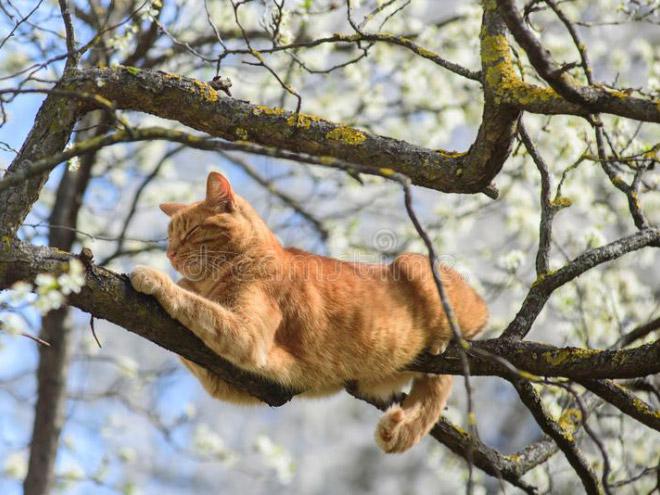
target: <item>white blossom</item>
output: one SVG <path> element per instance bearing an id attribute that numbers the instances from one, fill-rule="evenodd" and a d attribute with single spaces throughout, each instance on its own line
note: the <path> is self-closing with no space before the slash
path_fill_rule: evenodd
<path id="1" fill-rule="evenodd" d="M 4 332 L 10 335 L 19 335 L 25 331 L 25 324 L 23 320 L 19 315 L 12 313 L 5 313 L 2 317 L 0 324 L 0 328 Z"/>
<path id="2" fill-rule="evenodd" d="M 22 281 L 18 281 L 11 286 L 11 292 L 10 290 L 8 300 L 9 304 L 16 305 L 20 304 L 26 300 L 30 296 L 33 289 L 32 284 Z"/>
<path id="3" fill-rule="evenodd" d="M 45 314 L 52 310 L 59 309 L 64 302 L 64 295 L 58 291 L 54 288 L 46 292 L 40 293 L 37 299 L 34 304 L 35 308 L 39 310 L 41 314 Z"/>
<path id="4" fill-rule="evenodd" d="M 125 355 L 121 355 L 116 358 L 116 362 L 118 367 L 120 371 L 125 377 L 130 378 L 135 378 L 138 373 L 138 364 L 131 358 Z"/>
<path id="5" fill-rule="evenodd" d="M 40 273 L 35 277 L 35 282 L 38 288 L 38 292 L 41 294 L 51 291 L 53 289 L 57 288 L 57 280 L 52 274 L 48 273 Z"/>
<path id="6" fill-rule="evenodd" d="M 268 437 L 264 435 L 258 435 L 255 440 L 255 448 L 263 457 L 267 465 L 274 469 L 280 482 L 284 484 L 288 484 L 292 481 L 295 471 L 295 465 L 289 453 L 281 446 L 276 444 Z"/>
<path id="7" fill-rule="evenodd" d="M 606 239 L 601 232 L 593 228 L 588 228 L 584 235 L 585 242 L 588 248 L 596 248 L 601 246 L 606 243 Z"/>
<path id="8" fill-rule="evenodd" d="M 74 156 L 69 159 L 68 163 L 68 167 L 71 172 L 76 172 L 79 170 L 80 166 L 80 160 L 78 156 Z"/>
<path id="9" fill-rule="evenodd" d="M 129 463 L 133 462 L 136 458 L 137 454 L 136 450 L 132 447 L 121 447 L 118 452 L 118 456 L 123 463 Z"/>
<path id="10" fill-rule="evenodd" d="M 226 447 L 222 438 L 205 423 L 202 423 L 197 425 L 193 434 L 193 446 L 196 451 L 202 454 L 218 458 L 226 464 L 230 465 L 234 464 L 237 460 L 236 454 Z"/>
<path id="11" fill-rule="evenodd" d="M 27 473 L 27 458 L 25 452 L 14 452 L 6 457 L 4 462 L 3 471 L 5 475 L 12 479 L 19 480 L 23 480 L 23 479 Z"/>
<path id="12" fill-rule="evenodd" d="M 68 295 L 72 293 L 78 293 L 85 284 L 84 267 L 80 261 L 76 259 L 72 259 L 69 264 L 69 271 L 59 276 L 57 280 L 61 291 L 63 294 Z"/>
<path id="13" fill-rule="evenodd" d="M 69 481 L 79 481 L 85 479 L 85 470 L 79 463 L 75 461 L 70 458 L 66 458 L 62 463 L 58 475 L 63 478 Z"/>
<path id="14" fill-rule="evenodd" d="M 521 266 L 524 262 L 527 256 L 526 254 L 519 250 L 513 250 L 498 259 L 498 265 L 505 270 L 509 272 L 516 272 Z"/>

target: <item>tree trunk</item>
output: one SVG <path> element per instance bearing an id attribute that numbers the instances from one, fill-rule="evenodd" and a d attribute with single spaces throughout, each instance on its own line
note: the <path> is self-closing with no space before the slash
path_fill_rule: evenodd
<path id="1" fill-rule="evenodd" d="M 71 349 L 71 329 L 67 323 L 68 308 L 64 307 L 50 312 L 43 317 L 40 338 L 50 343 L 50 346 L 39 346 L 39 362 L 37 374 L 37 395 L 28 470 L 24 483 L 24 495 L 47 495 L 52 492 L 54 477 L 54 468 L 60 436 L 63 425 L 66 400 L 66 388 Z M 76 171 L 67 168 L 59 185 L 54 206 L 49 219 L 49 246 L 70 251 L 76 239 L 75 230 L 83 196 L 90 179 L 90 173 L 96 154 L 82 156 L 80 169 Z M 99 123 L 99 117 L 91 114 L 81 120 L 82 128 L 95 128 Z M 102 132 L 104 125 L 100 125 L 96 132 Z"/>

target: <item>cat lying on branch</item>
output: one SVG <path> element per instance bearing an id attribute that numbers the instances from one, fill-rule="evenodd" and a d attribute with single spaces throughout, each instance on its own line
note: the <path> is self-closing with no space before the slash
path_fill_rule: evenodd
<path id="1" fill-rule="evenodd" d="M 135 267 L 130 281 L 137 291 L 154 296 L 168 313 L 196 334 L 210 349 L 236 365 L 296 390 L 304 390 L 306 396 L 320 396 L 338 392 L 349 382 L 356 382 L 359 395 L 379 400 L 389 400 L 412 380 L 412 389 L 403 402 L 390 406 L 376 428 L 376 442 L 387 453 L 403 452 L 417 443 L 437 421 L 451 391 L 452 376 L 401 371 L 425 348 L 440 355 L 453 337 L 433 281 L 428 257 L 416 254 L 401 254 L 390 265 L 345 262 L 282 246 L 250 204 L 235 193 L 225 176 L 213 171 L 208 177 L 206 199 L 192 204 L 161 203 L 160 207 L 170 218 L 167 255 L 174 268 L 185 277 L 175 284 L 165 273 L 145 266 Z M 444 265 L 441 269 L 442 280 L 462 332 L 467 339 L 476 336 L 488 320 L 487 305 L 457 272 Z M 225 382 L 203 368 L 183 358 L 184 363 L 213 397 L 245 405 L 261 401 Z"/>

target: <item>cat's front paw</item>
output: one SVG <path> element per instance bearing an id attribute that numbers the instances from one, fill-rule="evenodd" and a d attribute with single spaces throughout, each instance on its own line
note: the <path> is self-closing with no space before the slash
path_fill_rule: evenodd
<path id="1" fill-rule="evenodd" d="M 430 354 L 437 356 L 438 355 L 443 354 L 446 350 L 450 342 L 450 339 L 444 338 L 438 338 L 431 341 L 429 346 L 429 350 Z"/>
<path id="2" fill-rule="evenodd" d="M 138 265 L 134 269 L 130 275 L 131 284 L 136 291 L 150 295 L 155 295 L 169 282 L 169 278 L 161 272 L 150 267 Z"/>

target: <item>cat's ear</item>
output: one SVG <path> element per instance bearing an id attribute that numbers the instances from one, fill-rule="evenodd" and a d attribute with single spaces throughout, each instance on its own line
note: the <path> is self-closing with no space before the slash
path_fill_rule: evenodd
<path id="1" fill-rule="evenodd" d="M 233 208 L 235 199 L 233 190 L 227 178 L 223 175 L 217 172 L 210 172 L 207 179 L 206 199 L 206 203 L 214 207 L 222 207 L 229 210 Z"/>
<path id="2" fill-rule="evenodd" d="M 159 205 L 160 209 L 167 215 L 171 217 L 178 211 L 185 207 L 185 204 L 169 202 L 167 202 Z"/>

